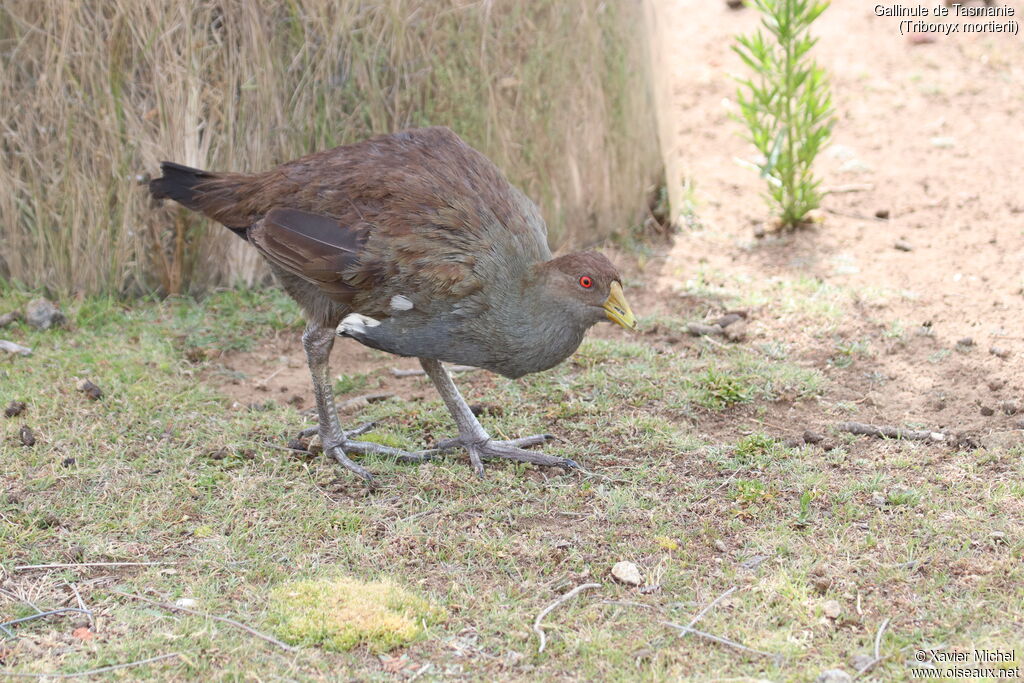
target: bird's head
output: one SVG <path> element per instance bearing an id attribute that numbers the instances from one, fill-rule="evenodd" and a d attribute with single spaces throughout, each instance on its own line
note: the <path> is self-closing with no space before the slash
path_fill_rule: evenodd
<path id="1" fill-rule="evenodd" d="M 588 326 L 605 319 L 631 330 L 636 328 L 637 322 L 623 293 L 620 276 L 614 265 L 603 254 L 593 251 L 570 253 L 551 260 L 541 265 L 540 291 L 536 292 L 537 296 L 548 297 L 549 303 L 556 303 L 570 315 Z"/>

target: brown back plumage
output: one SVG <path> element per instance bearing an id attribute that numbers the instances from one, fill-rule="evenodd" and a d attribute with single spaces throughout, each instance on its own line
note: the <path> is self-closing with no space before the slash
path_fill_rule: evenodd
<path id="1" fill-rule="evenodd" d="M 206 215 L 247 238 L 272 264 L 320 288 L 331 300 L 366 311 L 385 310 L 387 300 L 398 290 L 427 290 L 434 297 L 464 298 L 483 287 L 482 277 L 499 276 L 549 258 L 545 226 L 535 205 L 509 183 L 492 163 L 446 128 L 428 128 L 387 135 L 309 155 L 258 174 L 212 173 L 169 163 L 163 164 L 164 176 L 151 182 L 152 196 L 169 198 Z"/>

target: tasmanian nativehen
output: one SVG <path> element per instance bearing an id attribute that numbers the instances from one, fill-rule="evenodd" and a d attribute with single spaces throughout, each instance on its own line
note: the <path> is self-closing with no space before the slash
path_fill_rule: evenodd
<path id="1" fill-rule="evenodd" d="M 442 450 L 465 447 L 477 473 L 483 476 L 482 460 L 502 458 L 548 466 L 577 467 L 573 461 L 522 449 L 550 438 L 542 434 L 508 441 L 493 440 L 474 417 L 441 361 L 480 367 L 513 378 L 551 368 L 576 351 L 587 328 L 606 318 L 630 330 L 637 324 L 624 297 L 618 272 L 606 257 L 596 252 L 579 252 L 553 258 L 546 240 L 546 226 L 535 204 L 509 183 L 491 162 L 446 128 L 427 128 L 386 135 L 306 156 L 259 174 L 213 173 L 166 162 L 149 187 L 154 198 L 169 198 L 220 223 L 253 245 L 265 258 L 285 289 L 303 308 L 309 321 L 302 338 L 314 386 L 323 449 L 347 468 L 372 483 L 372 475 L 348 455 L 380 452 L 406 460 L 423 460 Z M 442 397 L 458 427 L 459 437 L 438 443 L 436 449 L 411 453 L 354 438 L 358 433 L 341 430 L 329 378 L 329 356 L 336 335 L 350 337 L 367 346 L 398 355 L 417 357 Z"/>

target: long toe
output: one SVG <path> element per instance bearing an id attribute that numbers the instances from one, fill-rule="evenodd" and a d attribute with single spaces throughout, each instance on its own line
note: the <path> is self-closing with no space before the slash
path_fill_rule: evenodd
<path id="1" fill-rule="evenodd" d="M 549 434 L 539 434 L 510 440 L 500 441 L 496 443 L 519 448 L 529 448 L 533 446 L 543 444 L 544 442 L 556 439 L 555 435 Z"/>
<path id="2" fill-rule="evenodd" d="M 411 452 L 372 442 L 353 440 L 346 438 L 340 446 L 346 453 L 373 454 L 391 456 L 402 462 L 425 462 L 430 460 L 439 453 L 440 449 L 433 449 Z"/>
<path id="3" fill-rule="evenodd" d="M 327 449 L 330 454 L 337 462 L 363 479 L 371 488 L 375 487 L 375 481 L 373 475 L 367 470 L 349 458 L 341 446 L 333 446 Z"/>
<path id="4" fill-rule="evenodd" d="M 535 464 L 540 466 L 561 467 L 567 469 L 579 469 L 579 465 L 571 459 L 552 456 L 538 452 L 525 450 L 516 446 L 522 439 L 512 441 L 491 441 L 479 446 L 481 456 L 485 459 L 506 459 Z M 530 445 L 540 442 L 532 441 Z M 545 437 L 549 435 L 538 435 Z"/>
<path id="5" fill-rule="evenodd" d="M 495 443 L 521 448 L 528 448 L 558 438 L 551 434 L 539 434 L 510 440 L 495 441 Z M 441 440 L 436 444 L 435 450 L 441 452 L 453 450 L 464 447 L 468 448 L 467 442 L 459 437 Z"/>

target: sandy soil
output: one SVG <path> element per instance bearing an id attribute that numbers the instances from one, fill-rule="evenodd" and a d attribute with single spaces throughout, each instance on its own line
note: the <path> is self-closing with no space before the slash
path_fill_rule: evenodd
<path id="1" fill-rule="evenodd" d="M 668 178 L 690 184 L 690 196 L 677 189 L 672 207 L 679 212 L 690 199 L 703 229 L 679 236 L 657 285 L 662 292 L 686 292 L 686 282 L 700 272 L 721 272 L 756 284 L 775 278 L 806 278 L 857 293 L 857 316 L 845 316 L 832 336 L 845 339 L 871 338 L 878 349 L 874 369 L 889 379 L 880 390 L 863 381 L 863 372 L 832 372 L 834 397 L 864 398 L 863 419 L 892 423 L 920 422 L 944 429 L 993 431 L 1018 426 L 998 406 L 1023 397 L 1021 372 L 1024 343 L 1024 202 L 1019 193 L 1024 175 L 1020 161 L 1024 132 L 1024 52 L 1020 36 L 994 35 L 912 36 L 899 36 L 898 19 L 874 16 L 873 3 L 837 2 L 818 20 L 816 58 L 830 75 L 837 118 L 832 145 L 818 163 L 824 187 L 838 190 L 825 198 L 821 223 L 813 229 L 789 236 L 771 234 L 759 177 L 734 161 L 755 156 L 735 120 L 735 86 L 729 75 L 743 73 L 744 65 L 729 48 L 733 34 L 753 32 L 759 19 L 753 9 L 729 10 L 724 2 L 654 2 L 655 24 L 662 29 L 654 50 L 664 69 L 659 94 Z M 819 331 L 786 329 L 769 308 L 761 311 L 753 330 L 763 338 L 800 341 L 805 357 L 828 352 Z M 895 325 L 906 331 L 899 343 L 881 333 Z M 753 235 L 768 224 L 769 235 L 760 241 Z M 974 346 L 954 345 L 968 337 Z"/>

